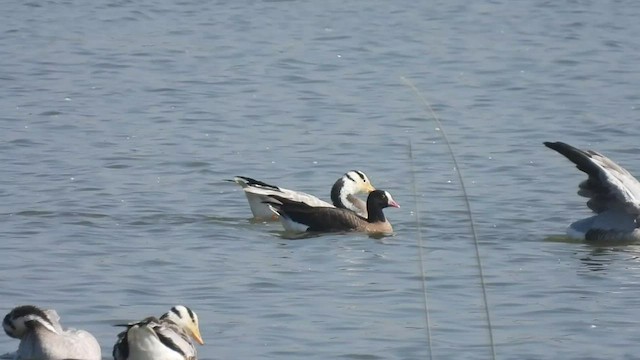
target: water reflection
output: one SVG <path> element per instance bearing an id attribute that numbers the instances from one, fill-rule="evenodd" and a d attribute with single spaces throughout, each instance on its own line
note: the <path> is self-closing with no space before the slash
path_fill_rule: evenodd
<path id="1" fill-rule="evenodd" d="M 628 244 L 617 244 L 605 246 L 599 245 L 587 244 L 589 251 L 585 256 L 580 257 L 580 259 L 585 268 L 591 271 L 604 271 L 614 264 L 623 261 L 625 269 L 635 269 L 640 268 L 640 245 Z M 630 262 L 635 265 L 630 266 Z"/>

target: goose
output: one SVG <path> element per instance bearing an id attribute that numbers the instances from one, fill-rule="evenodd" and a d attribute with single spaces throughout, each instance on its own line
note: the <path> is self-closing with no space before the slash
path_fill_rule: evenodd
<path id="1" fill-rule="evenodd" d="M 200 333 L 197 314 L 186 306 L 176 305 L 158 319 L 154 317 L 148 317 L 141 321 L 120 326 L 127 326 L 126 330 L 118 334 L 118 338 L 112 353 L 114 360 L 151 360 L 155 359 L 168 360 L 197 360 L 197 353 L 195 347 L 191 341 L 191 337 L 199 344 L 204 344 Z"/>
<path id="2" fill-rule="evenodd" d="M 366 202 L 355 196 L 358 194 L 368 194 L 375 189 L 364 172 L 356 170 L 351 170 L 338 179 L 334 184 L 331 190 L 331 199 L 333 204 L 327 202 L 307 193 L 291 190 L 268 184 L 264 182 L 247 177 L 237 176 L 232 180 L 227 180 L 236 183 L 242 187 L 247 198 L 252 212 L 255 219 L 276 221 L 278 217 L 265 202 L 269 195 L 275 195 L 295 201 L 305 203 L 313 207 L 333 207 L 349 209 L 356 212 L 363 217 L 367 216 Z"/>
<path id="3" fill-rule="evenodd" d="M 575 164 L 577 168 L 588 175 L 588 179 L 580 183 L 578 194 L 589 199 L 586 204 L 596 215 L 574 222 L 570 225 L 567 231 L 568 237 L 591 241 L 635 241 L 640 240 L 639 218 L 640 212 L 640 182 L 625 169 L 603 155 L 593 150 L 584 151 L 562 142 L 544 142 L 545 146 L 558 152 Z"/>
<path id="4" fill-rule="evenodd" d="M 352 210 L 332 207 L 314 207 L 302 202 L 296 201 L 276 195 L 270 195 L 271 199 L 266 202 L 274 212 L 278 214 L 285 230 L 293 232 L 339 232 L 356 231 L 370 233 L 378 233 L 389 234 L 393 232 L 393 228 L 384 215 L 383 209 L 389 206 L 399 208 L 399 204 L 394 200 L 389 192 L 381 190 L 374 190 L 369 195 L 366 202 L 368 214 L 367 218 L 361 216 Z"/>
<path id="5" fill-rule="evenodd" d="M 5 316 L 2 323 L 5 332 L 9 337 L 20 339 L 20 343 L 18 349 L 12 357 L 17 360 L 22 359 L 55 360 L 72 359 L 95 360 L 101 360 L 101 348 L 96 338 L 87 331 L 72 329 L 64 330 L 59 322 L 60 318 L 55 310 L 44 310 L 32 305 L 23 305 L 14 308 Z"/>

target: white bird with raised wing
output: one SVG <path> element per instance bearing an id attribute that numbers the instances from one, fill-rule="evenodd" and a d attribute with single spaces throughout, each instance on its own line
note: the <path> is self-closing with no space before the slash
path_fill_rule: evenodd
<path id="1" fill-rule="evenodd" d="M 625 169 L 603 155 L 593 150 L 584 151 L 562 142 L 544 142 L 546 146 L 558 152 L 575 164 L 577 168 L 588 175 L 588 179 L 580 183 L 578 194 L 588 198 L 587 205 L 596 215 L 575 222 L 570 225 L 567 231 L 569 237 L 592 241 L 640 241 L 640 182 Z"/>

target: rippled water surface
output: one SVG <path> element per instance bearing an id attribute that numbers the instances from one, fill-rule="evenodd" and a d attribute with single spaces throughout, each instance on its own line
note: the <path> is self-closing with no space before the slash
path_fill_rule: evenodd
<path id="1" fill-rule="evenodd" d="M 186 304 L 198 313 L 206 345 L 199 347 L 200 359 L 428 359 L 489 359 L 491 352 L 480 279 L 464 196 L 451 157 L 433 117 L 405 81 L 413 82 L 441 119 L 462 171 L 475 221 L 497 356 L 501 359 L 629 359 L 638 357 L 640 246 L 593 246 L 562 237 L 568 223 L 589 214 L 575 190 L 584 176 L 559 155 L 541 145 L 554 139 L 602 152 L 639 175 L 638 117 L 640 72 L 640 3 L 633 1 L 488 2 L 446 1 L 180 1 L 102 2 L 38 1 L 5 3 L 0 35 L 0 317 L 16 305 L 30 303 L 59 310 L 64 325 L 87 329 L 97 336 L 108 360 L 118 330 L 111 325 L 161 314 L 175 304 Z M 360 234 L 327 235 L 300 240 L 283 239 L 280 224 L 253 223 L 242 191 L 225 180 L 240 174 L 328 198 L 331 183 L 350 168 L 366 171 L 376 187 L 390 191 L 403 208 L 385 210 L 397 233 L 379 240 Z M 17 340 L 0 336 L 0 353 L 16 350 Z M 424 308 L 423 281 L 426 287 L 429 321 Z"/>

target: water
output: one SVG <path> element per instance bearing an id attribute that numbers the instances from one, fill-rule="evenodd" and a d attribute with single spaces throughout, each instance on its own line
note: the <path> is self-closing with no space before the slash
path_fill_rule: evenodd
<path id="1" fill-rule="evenodd" d="M 635 2 L 413 2 L 191 1 L 173 2 L 160 0 L 101 4 L 54 1 L 5 4 L 5 19 L 0 26 L 0 214 L 0 311 L 28 303 L 58 309 L 64 325 L 87 329 L 97 336 L 108 360 L 118 330 L 111 325 L 162 313 L 179 303 L 197 311 L 206 345 L 199 347 L 200 359 L 425 359 L 428 355 L 418 245 L 423 247 L 434 359 L 489 359 L 488 333 L 468 218 L 456 174 L 441 135 L 418 99 L 401 80 L 403 76 L 415 83 L 440 116 L 457 155 L 477 225 L 498 359 L 635 359 L 639 319 L 635 315 L 640 277 L 639 246 L 594 246 L 561 238 L 567 224 L 589 213 L 575 192 L 584 175 L 541 142 L 558 140 L 603 152 L 633 172 L 640 173 L 637 142 L 640 6 Z M 403 208 L 386 210 L 397 234 L 378 240 L 360 234 L 331 235 L 296 241 L 282 238 L 279 224 L 253 224 L 242 191 L 222 180 L 242 174 L 328 198 L 331 183 L 349 169 L 363 169 L 378 188 L 390 191 Z M 412 140 L 417 196 L 413 196 L 408 141 Z M 1 336 L 0 353 L 15 350 L 17 341 Z M 417 240 L 416 208 L 419 212 L 423 239 Z"/>

